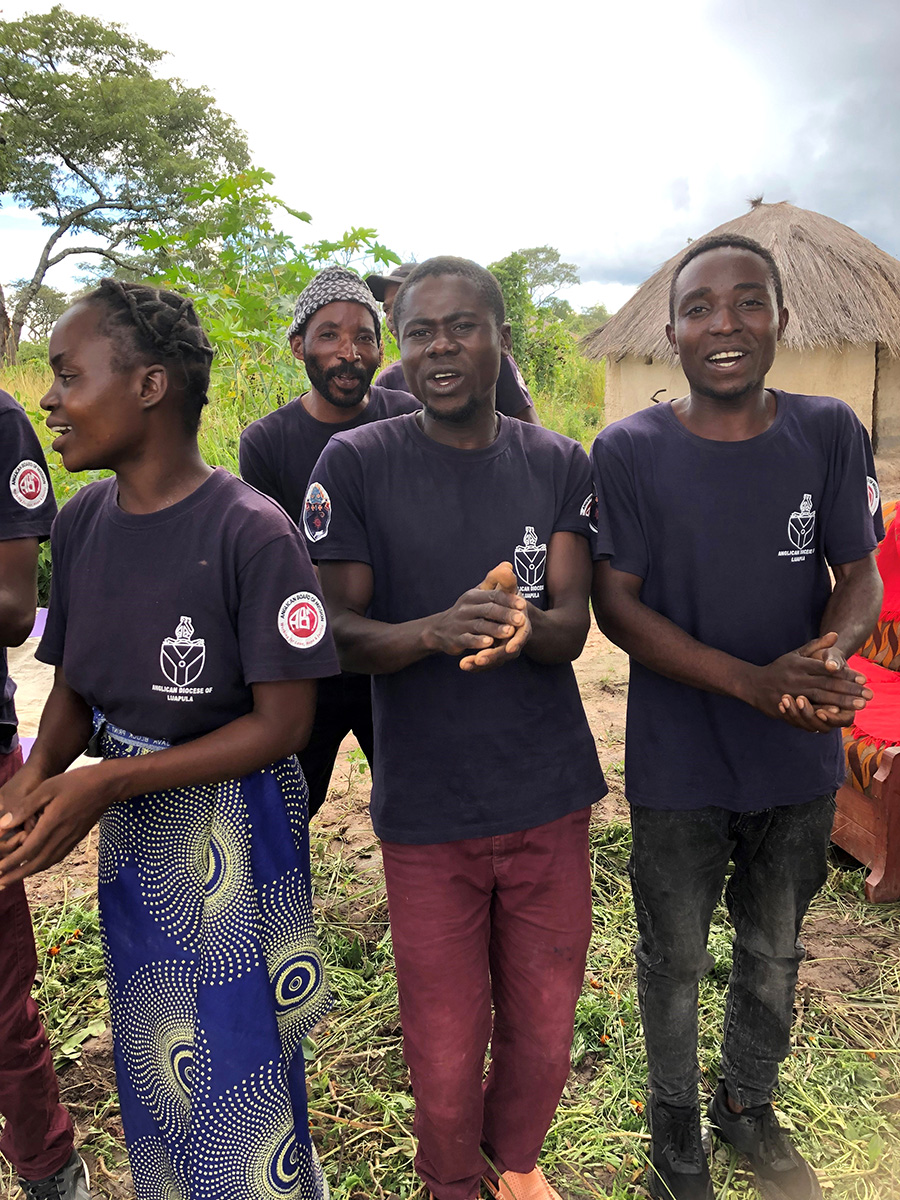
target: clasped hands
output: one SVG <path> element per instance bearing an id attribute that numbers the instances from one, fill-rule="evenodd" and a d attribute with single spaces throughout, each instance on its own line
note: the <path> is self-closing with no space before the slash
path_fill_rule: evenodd
<path id="1" fill-rule="evenodd" d="M 866 685 L 866 677 L 848 666 L 842 651 L 836 647 L 838 634 L 830 632 L 813 640 L 797 650 L 782 656 L 767 666 L 759 668 L 757 694 L 750 702 L 768 715 L 810 732 L 827 732 L 833 729 L 851 725 L 857 714 L 874 695 Z"/>
<path id="2" fill-rule="evenodd" d="M 87 833 L 115 795 L 110 773 L 104 772 L 100 764 L 78 768 L 46 779 L 27 763 L 0 791 L 0 887 L 4 887 L 61 861 Z"/>
<path id="3" fill-rule="evenodd" d="M 464 593 L 451 608 L 437 615 L 429 632 L 428 643 L 430 649 L 453 656 L 463 655 L 459 663 L 460 669 L 467 672 L 484 671 L 514 660 L 521 652 L 532 633 L 527 601 L 519 595 L 516 577 L 511 562 L 502 562 L 490 571 L 482 583 Z"/>

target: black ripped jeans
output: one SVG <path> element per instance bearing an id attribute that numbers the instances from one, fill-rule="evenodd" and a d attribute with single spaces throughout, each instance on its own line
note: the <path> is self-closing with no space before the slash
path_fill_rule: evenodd
<path id="1" fill-rule="evenodd" d="M 722 1073 L 731 1098 L 748 1108 L 769 1102 L 777 1081 L 778 1067 L 789 1051 L 793 1004 L 799 964 L 805 953 L 798 934 L 809 903 L 827 877 L 826 855 L 835 808 L 833 793 L 806 803 L 741 814 L 715 807 L 689 811 L 666 811 L 631 805 L 633 848 L 629 864 L 639 935 L 635 950 L 640 1005 L 648 1058 L 650 1089 L 659 1101 L 676 1106 L 696 1105 L 699 1074 L 697 1058 L 699 981 L 715 962 L 706 950 L 711 916 L 722 891 L 729 861 L 735 866 L 724 892 L 735 933 L 722 1048 Z"/>

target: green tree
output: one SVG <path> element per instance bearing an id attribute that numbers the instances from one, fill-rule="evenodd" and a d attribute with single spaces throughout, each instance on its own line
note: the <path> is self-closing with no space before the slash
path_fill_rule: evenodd
<path id="1" fill-rule="evenodd" d="M 192 217 L 179 227 L 154 229 L 142 235 L 138 243 L 147 260 L 156 263 L 155 282 L 192 295 L 199 315 L 217 350 L 216 374 L 236 402 L 242 397 L 250 404 L 278 402 L 297 386 L 298 366 L 291 356 L 285 335 L 298 293 L 323 265 L 336 262 L 360 270 L 399 264 L 400 258 L 377 241 L 375 229 L 357 227 L 345 232 L 341 238 L 300 245 L 282 227 L 287 217 L 304 224 L 310 221 L 310 214 L 290 207 L 269 191 L 274 177 L 264 169 L 252 168 L 238 174 L 193 185 L 185 191 L 185 204 Z"/>
<path id="2" fill-rule="evenodd" d="M 578 313 L 573 314 L 569 322 L 569 326 L 578 338 L 582 338 L 593 332 L 604 325 L 609 319 L 611 315 L 604 304 L 598 303 L 581 309 Z"/>
<path id="3" fill-rule="evenodd" d="M 538 308 L 544 307 L 565 288 L 576 285 L 580 282 L 577 265 L 561 261 L 559 251 L 549 246 L 545 245 L 521 250 L 516 252 L 524 261 L 525 280 L 533 303 Z"/>
<path id="4" fill-rule="evenodd" d="M 584 315 L 576 313 L 569 302 L 557 296 L 545 295 L 541 304 L 536 304 L 533 298 L 556 281 L 560 287 L 579 282 L 573 264 L 560 263 L 558 253 L 547 246 L 537 249 L 516 251 L 488 267 L 501 285 L 512 331 L 513 353 L 529 385 L 539 398 L 542 415 L 556 421 L 554 427 L 576 438 L 590 437 L 602 421 L 604 376 L 602 368 L 584 358 L 578 347 Z"/>
<path id="5" fill-rule="evenodd" d="M 49 13 L 0 22 L 0 127 L 4 141 L 0 158 L 0 193 L 38 213 L 50 232 L 32 276 L 18 292 L 11 319 L 13 345 L 17 343 L 29 309 L 49 269 L 70 255 L 99 255 L 117 267 L 133 266 L 132 250 L 141 231 L 175 226 L 186 211 L 185 187 L 195 181 L 247 167 L 249 159 L 245 136 L 228 116 L 218 110 L 206 89 L 188 87 L 178 80 L 157 78 L 152 69 L 164 54 L 130 35 L 122 26 L 73 14 L 56 5 Z M 93 237 L 98 244 L 58 246 L 65 236 L 84 233 Z"/>
<path id="6" fill-rule="evenodd" d="M 48 339 L 53 326 L 68 306 L 68 298 L 65 293 L 47 284 L 42 284 L 33 295 L 27 314 L 27 325 L 36 340 L 41 341 Z M 29 281 L 19 280 L 12 285 L 13 289 L 10 294 L 11 302 L 16 305 L 20 291 Z"/>
<path id="7" fill-rule="evenodd" d="M 522 252 L 516 251 L 489 265 L 488 269 L 498 279 L 504 298 L 507 317 L 511 330 L 513 356 L 523 369 L 529 355 L 529 334 L 534 324 L 537 313 L 532 299 L 527 276 L 528 263 Z"/>

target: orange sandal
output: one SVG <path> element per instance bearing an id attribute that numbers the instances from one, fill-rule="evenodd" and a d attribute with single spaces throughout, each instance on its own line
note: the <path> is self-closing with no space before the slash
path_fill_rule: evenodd
<path id="1" fill-rule="evenodd" d="M 549 1184 L 540 1168 L 536 1167 L 533 1171 L 524 1174 L 507 1171 L 501 1175 L 499 1183 L 495 1184 L 485 1176 L 483 1180 L 495 1200 L 562 1200 L 558 1192 Z"/>

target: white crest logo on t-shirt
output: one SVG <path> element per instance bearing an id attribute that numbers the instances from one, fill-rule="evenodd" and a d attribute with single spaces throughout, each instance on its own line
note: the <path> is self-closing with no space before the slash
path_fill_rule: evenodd
<path id="1" fill-rule="evenodd" d="M 287 642 L 295 648 L 305 649 L 313 646 L 320 642 L 325 633 L 327 625 L 325 610 L 319 598 L 312 593 L 304 591 L 290 596 L 283 602 L 278 615 L 278 630 Z"/>
<path id="2" fill-rule="evenodd" d="M 322 485 L 314 481 L 309 486 L 305 500 L 303 518 L 303 525 L 307 538 L 313 543 L 322 539 L 327 535 L 331 520 L 332 508 L 329 495 Z"/>
<path id="3" fill-rule="evenodd" d="M 522 544 L 516 547 L 514 557 L 515 569 L 523 594 L 530 599 L 529 592 L 541 592 L 546 563 L 546 544 L 539 543 L 534 527 L 526 526 Z"/>
<path id="4" fill-rule="evenodd" d="M 592 492 L 585 499 L 580 509 L 580 515 L 588 519 L 590 529 L 596 534 L 598 531 L 598 504 L 596 495 Z"/>
<path id="5" fill-rule="evenodd" d="M 812 506 L 812 494 L 804 494 L 799 510 L 792 513 L 788 523 L 788 533 L 791 543 L 798 550 L 806 550 L 811 544 L 814 538 L 816 514 Z"/>
<path id="6" fill-rule="evenodd" d="M 867 499 L 869 510 L 871 515 L 875 514 L 880 504 L 880 489 L 877 480 L 871 476 L 867 476 Z"/>
<path id="7" fill-rule="evenodd" d="M 168 637 L 163 640 L 160 653 L 160 666 L 165 677 L 176 687 L 187 687 L 196 681 L 204 668 L 206 650 L 204 638 L 194 638 L 194 630 L 192 618 L 182 615 L 176 629 L 175 637 Z"/>
<path id="8" fill-rule="evenodd" d="M 10 480 L 10 488 L 13 498 L 22 506 L 29 509 L 34 509 L 43 504 L 47 497 L 49 489 L 48 481 L 45 473 L 39 464 L 31 460 L 26 459 L 19 463 L 13 471 Z"/>

